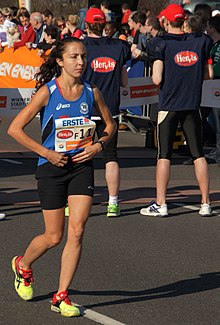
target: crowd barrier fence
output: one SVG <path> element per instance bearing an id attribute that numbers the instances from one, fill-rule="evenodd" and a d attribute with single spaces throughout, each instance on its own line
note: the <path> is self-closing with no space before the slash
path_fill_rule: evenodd
<path id="1" fill-rule="evenodd" d="M 41 57 L 37 55 L 38 50 L 30 50 L 25 47 L 22 47 L 16 50 L 5 48 L 3 52 L 0 55 L 0 116 L 16 114 L 29 103 L 34 92 L 35 86 L 34 76 L 37 70 L 44 60 Z M 158 101 L 158 87 L 153 84 L 151 77 L 139 77 L 135 78 L 129 78 L 128 86 L 121 88 L 121 105 L 120 105 L 123 115 L 123 109 L 140 105 L 142 109 L 136 117 L 149 119 L 149 113 L 146 107 L 153 106 L 154 108 Z M 210 107 L 215 107 L 220 108 L 220 79 L 216 80 L 206 80 L 203 84 L 202 101 L 201 106 Z"/>

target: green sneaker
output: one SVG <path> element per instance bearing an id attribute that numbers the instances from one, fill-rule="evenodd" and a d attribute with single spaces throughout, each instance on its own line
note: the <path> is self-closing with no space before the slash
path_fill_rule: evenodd
<path id="1" fill-rule="evenodd" d="M 60 294 L 54 294 L 51 306 L 51 310 L 55 312 L 61 313 L 61 315 L 67 317 L 71 317 L 80 316 L 80 310 L 75 306 L 73 306 L 68 296 L 68 292 L 66 291 L 62 292 L 58 293 Z"/>
<path id="2" fill-rule="evenodd" d="M 24 300 L 31 300 L 33 297 L 33 289 L 32 285 L 33 281 L 33 276 L 32 269 L 26 270 L 20 268 L 19 265 L 19 261 L 21 260 L 22 256 L 16 256 L 12 259 L 11 266 L 12 264 L 12 269 L 14 273 L 15 277 L 14 284 L 15 289 L 19 296 Z"/>
<path id="3" fill-rule="evenodd" d="M 69 217 L 69 207 L 68 204 L 65 208 L 65 217 Z"/>
<path id="4" fill-rule="evenodd" d="M 116 217 L 120 216 L 120 209 L 118 204 L 109 204 L 107 208 L 107 217 Z"/>

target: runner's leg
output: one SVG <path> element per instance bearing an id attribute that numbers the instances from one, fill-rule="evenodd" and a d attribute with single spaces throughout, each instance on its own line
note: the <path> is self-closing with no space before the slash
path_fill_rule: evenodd
<path id="1" fill-rule="evenodd" d="M 53 210 L 43 210 L 44 221 L 45 225 L 45 231 L 43 234 L 39 235 L 32 240 L 30 244 L 26 250 L 24 255 L 22 259 L 19 264 L 20 267 L 24 269 L 29 269 L 34 261 L 44 254 L 47 250 L 59 244 L 63 236 L 64 228 L 64 208 Z"/>
<path id="2" fill-rule="evenodd" d="M 61 261 L 61 267 L 60 280 L 59 284 L 58 293 L 62 292 L 67 290 L 77 269 L 81 254 L 82 246 L 83 235 L 86 223 L 89 216 L 93 199 L 89 196 L 83 195 L 72 195 L 68 197 L 69 213 L 68 235 L 66 244 L 63 251 Z"/>

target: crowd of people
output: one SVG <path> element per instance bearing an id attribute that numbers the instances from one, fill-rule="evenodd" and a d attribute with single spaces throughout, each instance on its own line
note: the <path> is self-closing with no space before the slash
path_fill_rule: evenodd
<path id="1" fill-rule="evenodd" d="M 116 18 L 109 1 L 101 1 L 100 7 L 92 6 L 87 11 L 56 17 L 48 8 L 41 12 L 30 12 L 25 8 L 3 8 L 0 12 L 0 33 L 1 51 L 7 46 L 16 49 L 24 45 L 29 49 L 38 49 L 38 55 L 44 56 L 45 61 L 36 76 L 37 91 L 32 100 L 17 116 L 7 132 L 19 142 L 40 156 L 36 175 L 45 224 L 45 232 L 33 239 L 23 255 L 14 257 L 12 261 L 12 268 L 15 275 L 15 288 L 21 299 L 30 300 L 33 296 L 33 280 L 32 263 L 49 249 L 59 244 L 63 236 L 65 213 L 69 215 L 68 236 L 62 255 L 59 288 L 53 298 L 51 309 L 68 317 L 80 315 L 79 309 L 72 305 L 68 297 L 68 288 L 75 274 L 80 258 L 84 228 L 90 213 L 94 188 L 94 180 L 92 160 L 95 154 L 102 151 L 105 165 L 105 174 L 109 197 L 107 208 L 107 217 L 120 217 L 119 197 L 120 187 L 120 170 L 117 157 L 117 145 L 119 125 L 120 86 L 126 86 L 128 82 L 126 62 L 131 59 L 144 61 L 154 83 L 159 86 L 159 98 L 157 124 L 157 167 L 156 184 L 157 194 L 156 201 L 140 211 L 141 215 L 168 217 L 168 208 L 166 202 L 166 192 L 170 175 L 170 162 L 172 155 L 173 143 L 178 125 L 182 127 L 188 146 L 202 198 L 199 212 L 200 216 L 210 216 L 212 212 L 209 196 L 209 176 L 208 167 L 204 154 L 204 144 L 207 140 L 204 126 L 210 128 L 215 136 L 215 148 L 208 156 L 217 162 L 220 168 L 220 108 L 204 108 L 200 106 L 203 79 L 220 79 L 220 12 L 212 13 L 212 8 L 206 4 L 198 4 L 193 13 L 184 9 L 184 1 L 180 4 L 171 4 L 155 16 L 146 8 L 142 11 L 132 11 L 127 3 L 121 5 L 121 19 Z M 29 137 L 24 129 L 39 112 L 41 116 L 42 144 Z M 68 131 L 74 137 L 70 143 L 60 143 L 59 135 Z M 8 34 L 14 28 L 14 36 Z M 79 138 L 79 125 L 82 133 Z"/>

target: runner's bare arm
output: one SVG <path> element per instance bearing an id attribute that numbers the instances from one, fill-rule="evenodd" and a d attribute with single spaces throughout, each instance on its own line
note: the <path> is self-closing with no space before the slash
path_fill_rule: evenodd
<path id="1" fill-rule="evenodd" d="M 33 96 L 32 100 L 15 118 L 10 125 L 8 130 L 8 134 L 12 137 L 19 143 L 25 147 L 36 153 L 41 156 L 49 160 L 51 163 L 61 167 L 67 162 L 67 157 L 65 157 L 61 154 L 51 150 L 49 150 L 29 136 L 24 130 L 24 129 L 34 118 L 48 102 L 49 94 L 47 87 L 43 85 L 43 87 L 39 89 L 37 93 Z"/>

